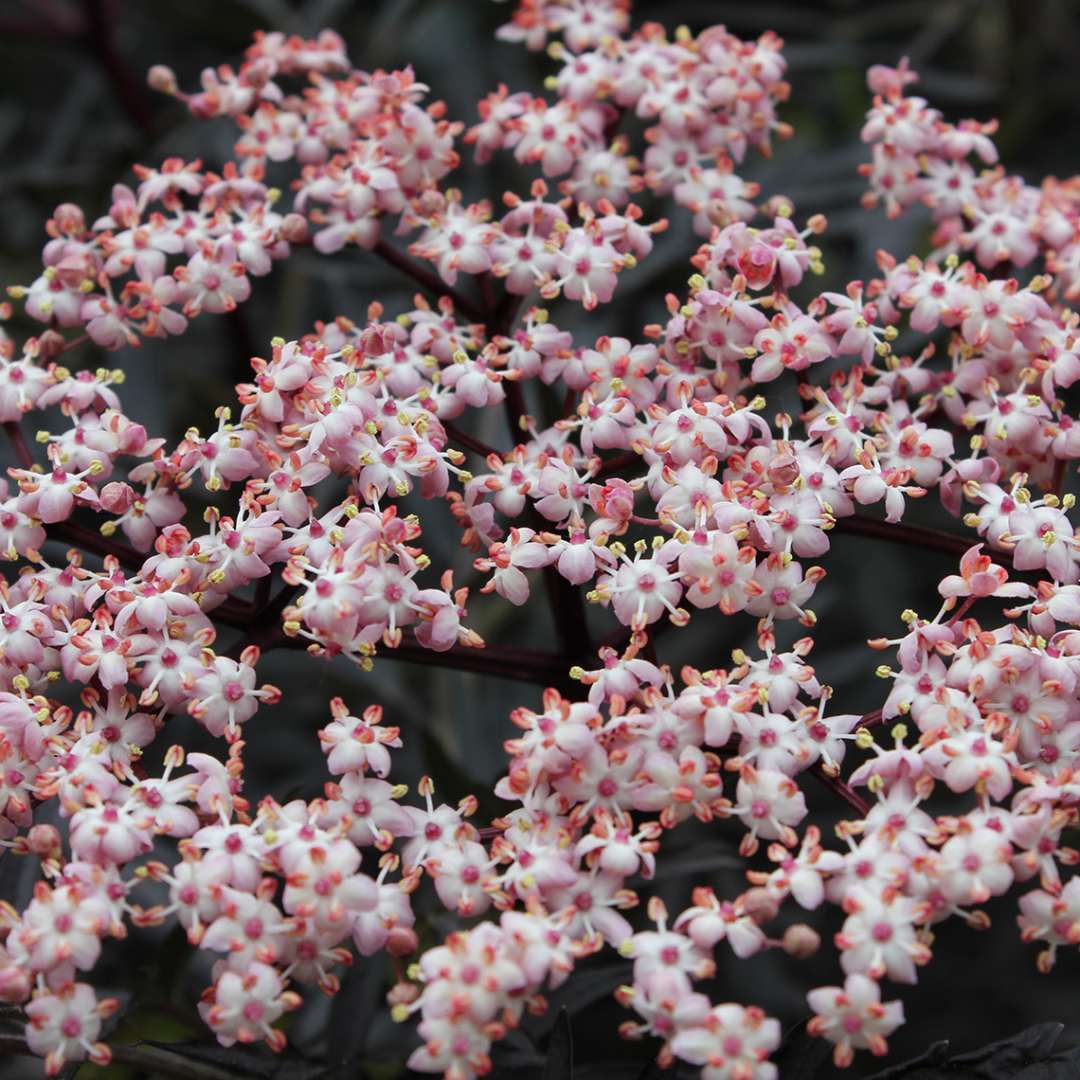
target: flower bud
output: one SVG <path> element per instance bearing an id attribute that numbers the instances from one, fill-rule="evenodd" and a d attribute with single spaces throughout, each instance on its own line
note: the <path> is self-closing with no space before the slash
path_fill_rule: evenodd
<path id="1" fill-rule="evenodd" d="M 147 81 L 150 88 L 158 92 L 170 95 L 176 94 L 178 87 L 176 76 L 172 69 L 165 65 L 158 64 L 151 67 L 148 72 Z"/>
<path id="2" fill-rule="evenodd" d="M 85 232 L 86 227 L 85 216 L 81 208 L 74 203 L 64 203 L 57 206 L 53 212 L 52 222 L 60 232 L 69 235 L 79 235 Z"/>
<path id="3" fill-rule="evenodd" d="M 742 897 L 744 910 L 759 925 L 769 922 L 776 917 L 779 911 L 779 905 L 773 896 L 764 888 L 758 887 L 748 890 Z"/>
<path id="4" fill-rule="evenodd" d="M 31 827 L 27 834 L 26 840 L 28 852 L 42 859 L 59 858 L 61 851 L 61 840 L 59 831 L 55 826 L 47 824 L 39 824 Z"/>
<path id="5" fill-rule="evenodd" d="M 257 89 L 264 87 L 270 80 L 273 73 L 273 69 L 268 58 L 261 58 L 248 65 L 244 72 L 244 80 L 251 86 Z"/>
<path id="6" fill-rule="evenodd" d="M 419 948 L 418 936 L 412 928 L 397 926 L 390 930 L 387 938 L 386 947 L 388 953 L 399 958 L 411 955 Z"/>
<path id="7" fill-rule="evenodd" d="M 0 969 L 0 1001 L 11 1004 L 22 1004 L 30 996 L 31 988 L 31 982 L 29 972 L 12 963 Z"/>
<path id="8" fill-rule="evenodd" d="M 37 336 L 37 343 L 38 355 L 43 359 L 49 359 L 60 354 L 63 350 L 66 343 L 62 334 L 52 329 L 47 329 Z"/>
<path id="9" fill-rule="evenodd" d="M 135 500 L 135 493 L 131 486 L 123 482 L 114 481 L 105 485 L 100 494 L 101 505 L 110 513 L 123 514 L 129 510 Z"/>
<path id="10" fill-rule="evenodd" d="M 787 954 L 797 959 L 804 959 L 817 952 L 821 943 L 820 935 L 807 924 L 792 924 L 784 933 L 782 940 L 782 947 Z"/>
<path id="11" fill-rule="evenodd" d="M 786 453 L 778 455 L 771 460 L 767 470 L 770 481 L 777 487 L 786 487 L 793 483 L 799 474 L 799 464 L 792 454 Z"/>
<path id="12" fill-rule="evenodd" d="M 782 195 L 778 195 L 769 199 L 766 203 L 764 209 L 766 214 L 771 217 L 791 217 L 794 211 L 794 205 L 789 197 Z"/>
<path id="13" fill-rule="evenodd" d="M 386 995 L 387 1002 L 391 1007 L 410 1005 L 419 995 L 420 989 L 416 984 L 407 982 L 397 982 Z"/>
<path id="14" fill-rule="evenodd" d="M 307 241 L 309 235 L 308 222 L 301 214 L 293 212 L 284 216 L 280 226 L 280 234 L 283 239 L 291 243 L 303 243 Z"/>

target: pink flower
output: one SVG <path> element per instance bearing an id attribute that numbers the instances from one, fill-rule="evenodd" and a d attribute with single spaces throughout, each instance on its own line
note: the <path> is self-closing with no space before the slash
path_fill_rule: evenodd
<path id="1" fill-rule="evenodd" d="M 835 1046 L 833 1057 L 836 1067 L 845 1067 L 851 1064 L 856 1049 L 868 1049 L 874 1054 L 880 1056 L 888 1052 L 886 1037 L 904 1022 L 903 1005 L 898 1001 L 881 1004 L 879 984 L 863 975 L 850 974 L 842 987 L 822 987 L 811 991 L 807 996 L 809 1005 L 816 1015 L 808 1023 L 809 1033 L 827 1038 Z"/>
<path id="2" fill-rule="evenodd" d="M 677 1033 L 671 1043 L 672 1052 L 681 1059 L 703 1067 L 701 1075 L 704 1080 L 774 1080 L 778 1070 L 766 1060 L 768 1055 L 779 1047 L 781 1039 L 780 1022 L 767 1016 L 760 1009 L 731 1003 L 713 1006 L 701 1025 L 688 1025 Z"/>
<path id="3" fill-rule="evenodd" d="M 603 575 L 597 583 L 596 598 L 603 603 L 610 602 L 620 622 L 638 630 L 659 619 L 667 611 L 673 622 L 685 624 L 688 616 L 675 607 L 684 592 L 678 574 L 671 571 L 670 566 L 678 554 L 673 548 L 661 549 L 652 557 L 642 558 L 645 550 L 643 545 L 632 560 L 623 554 L 623 565 Z"/>
<path id="4" fill-rule="evenodd" d="M 283 982 L 275 969 L 263 963 L 253 962 L 241 974 L 227 969 L 217 977 L 210 1000 L 199 1003 L 200 1014 L 215 1033 L 220 1044 L 224 1046 L 265 1040 L 272 1050 L 281 1051 L 287 1042 L 284 1032 L 271 1026 L 287 1011 L 299 1007 L 301 1000 L 295 992 L 284 990 Z"/>
<path id="5" fill-rule="evenodd" d="M 741 847 L 748 854 L 757 848 L 757 838 L 782 840 L 790 846 L 796 842 L 793 826 L 801 822 L 807 813 L 805 798 L 793 780 L 776 770 L 758 770 L 746 764 L 742 769 L 736 792 L 736 808 L 731 812 L 737 814 L 748 830 Z"/>
<path id="6" fill-rule="evenodd" d="M 350 716 L 342 699 L 336 698 L 331 701 L 333 721 L 318 732 L 323 749 L 327 754 L 327 768 L 334 773 L 364 772 L 369 769 L 380 778 L 389 775 L 391 760 L 387 747 L 398 748 L 402 746 L 398 728 L 381 726 L 382 710 L 380 706 L 372 706 L 365 710 L 363 719 Z"/>
<path id="7" fill-rule="evenodd" d="M 992 563 L 991 557 L 980 554 L 983 545 L 979 544 L 967 549 L 960 562 L 961 575 L 949 575 L 941 581 L 938 587 L 940 594 L 947 599 L 962 597 L 1025 597 L 1030 595 L 1030 587 L 1022 583 L 1008 584 L 1008 575 L 1005 569 Z"/>
<path id="8" fill-rule="evenodd" d="M 98 1000 L 89 984 L 71 982 L 52 992 L 41 993 L 26 1006 L 28 1021 L 25 1030 L 27 1044 L 31 1051 L 46 1058 L 46 1075 L 55 1077 L 69 1063 L 88 1059 L 96 1065 L 107 1066 L 111 1060 L 111 1052 L 104 1043 L 95 1041 L 100 1033 L 102 1019 L 112 1014 L 119 1006 L 119 1000 L 112 998 Z"/>
<path id="9" fill-rule="evenodd" d="M 841 950 L 841 965 L 848 974 L 864 974 L 874 978 L 888 977 L 895 981 L 914 984 L 917 980 L 916 965 L 927 963 L 931 956 L 929 947 L 917 940 L 915 926 L 918 917 L 915 902 L 908 897 L 898 896 L 886 902 L 860 888 L 852 888 L 844 898 L 844 907 L 849 915 L 836 939 L 836 944 Z"/>

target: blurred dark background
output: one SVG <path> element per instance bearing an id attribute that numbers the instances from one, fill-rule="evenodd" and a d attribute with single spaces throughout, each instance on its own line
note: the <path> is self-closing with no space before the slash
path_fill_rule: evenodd
<path id="1" fill-rule="evenodd" d="M 191 90 L 202 67 L 237 61 L 257 28 L 311 35 L 326 25 L 342 33 L 356 68 L 413 66 L 454 119 L 475 122 L 475 102 L 500 82 L 537 93 L 552 62 L 492 36 L 512 7 L 483 0 L 84 0 L 3 0 L 0 17 L 0 281 L 27 284 L 39 273 L 44 222 L 59 201 L 77 201 L 91 220 L 107 209 L 111 184 L 131 180 L 130 166 L 176 155 L 215 166 L 230 158 L 236 131 L 229 121 L 195 122 L 179 104 L 145 89 L 150 64 L 168 63 Z M 829 286 L 873 273 L 872 253 L 884 246 L 899 256 L 926 249 L 927 222 L 918 212 L 897 223 L 858 208 L 865 67 L 908 57 L 923 77 L 918 89 L 949 117 L 1001 118 L 998 144 L 1007 168 L 1033 182 L 1080 171 L 1080 5 L 1074 0 L 919 0 L 746 3 L 637 0 L 632 18 L 699 30 L 716 22 L 747 38 L 772 28 L 786 38 L 792 96 L 782 115 L 797 131 L 769 160 L 750 159 L 740 173 L 794 199 L 800 219 L 819 210 L 830 218 L 826 247 Z M 396 777 L 410 782 L 431 771 L 446 801 L 477 791 L 485 819 L 497 811 L 490 787 L 502 770 L 511 707 L 537 704 L 540 688 L 382 659 L 371 674 L 277 652 L 263 659 L 259 674 L 286 689 L 284 702 L 259 714 L 248 733 L 249 794 L 280 799 L 317 796 L 326 777 L 314 732 L 326 721 L 328 698 L 341 693 L 356 711 L 379 699 L 406 739 Z M 374 258 L 350 251 L 328 259 L 305 249 L 255 283 L 253 299 L 232 316 L 199 318 L 183 338 L 109 356 L 84 348 L 72 362 L 126 368 L 125 410 L 154 433 L 175 439 L 191 424 L 206 426 L 274 336 L 293 338 L 340 313 L 361 319 L 369 301 L 381 298 L 391 314 L 407 307 L 415 286 Z M 995 928 L 980 935 L 952 922 L 941 929 L 935 960 L 918 987 L 901 992 L 910 1022 L 894 1038 L 890 1063 L 910 1058 L 940 1038 L 965 1051 L 1039 1021 L 1060 1020 L 1080 1037 L 1077 956 L 1063 954 L 1052 978 L 1039 976 L 1014 927 L 1015 899 L 990 906 Z M 935 582 L 951 568 L 944 558 L 837 535 L 825 564 L 832 572 L 813 604 L 820 620 L 814 661 L 840 712 L 867 712 L 884 697 L 865 639 L 898 631 L 900 609 L 937 610 Z M 356 964 L 334 1002 L 314 996 L 292 1025 L 291 1040 L 301 1058 L 291 1076 L 398 1077 L 412 1034 L 392 1023 L 379 998 L 391 975 L 380 962 Z M 130 1002 L 119 1038 L 208 1039 L 191 1015 L 210 958 L 190 951 L 181 935 L 167 928 L 107 946 L 99 981 Z M 638 336 L 642 324 L 662 318 L 664 293 L 684 286 L 695 241 L 684 216 L 669 206 L 672 225 L 649 260 L 621 281 L 615 303 L 588 316 L 565 304 L 552 317 L 587 345 L 601 332 Z M 567 993 L 552 996 L 571 1010 L 579 1077 L 638 1077 L 649 1049 L 614 1037 L 624 1013 L 609 996 L 630 968 L 608 954 L 587 963 Z M 788 1024 L 804 1015 L 807 988 L 840 979 L 831 946 L 811 962 L 795 963 L 777 952 L 736 963 L 722 945 L 712 999 L 758 1003 Z M 674 912 L 686 907 L 692 885 L 710 880 L 722 896 L 742 889 L 735 828 L 693 825 L 669 838 L 656 888 Z M 752 619 L 695 616 L 690 631 L 661 638 L 659 658 L 674 665 L 724 666 L 733 647 L 753 645 Z M 474 596 L 469 622 L 490 639 L 543 648 L 550 630 L 546 617 Z M 555 1009 L 498 1048 L 495 1075 L 538 1076 Z M 527 176 L 505 154 L 481 174 L 468 160 L 452 181 L 474 199 L 527 188 Z M 455 565 L 463 582 L 472 574 L 452 523 L 437 511 L 425 513 L 425 544 L 436 565 Z M 416 898 L 425 942 L 439 938 L 455 921 L 438 913 L 426 886 Z M 10 858 L 0 864 L 3 896 L 24 902 L 29 885 Z M 175 719 L 168 740 L 201 747 L 208 741 L 188 718 Z M 285 1076 L 253 1050 L 252 1074 Z M 7 329 L 19 340 L 37 328 L 16 315 Z M 494 415 L 485 434 L 499 446 L 509 441 Z M 815 922 L 826 938 L 840 926 L 833 911 Z M 589 613 L 601 635 L 614 625 L 606 612 Z M 813 807 L 824 823 L 834 811 L 823 793 Z M 938 523 L 930 505 L 918 507 L 911 520 Z M 882 1065 L 859 1059 L 851 1075 L 868 1075 Z M 0 1062 L 1 1075 L 22 1075 L 24 1062 Z M 115 1065 L 106 1074 L 118 1078 L 136 1075 Z M 83 1066 L 79 1080 L 107 1072 Z"/>

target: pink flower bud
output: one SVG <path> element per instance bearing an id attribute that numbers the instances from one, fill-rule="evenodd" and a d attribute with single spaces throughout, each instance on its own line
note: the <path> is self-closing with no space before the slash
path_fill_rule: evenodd
<path id="1" fill-rule="evenodd" d="M 148 72 L 147 81 L 149 87 L 155 91 L 171 95 L 177 92 L 177 81 L 175 73 L 168 66 L 159 64 L 151 67 Z"/>
<path id="2" fill-rule="evenodd" d="M 61 851 L 60 833 L 54 825 L 41 824 L 32 826 L 27 835 L 27 848 L 30 853 L 42 859 L 58 858 Z"/>
<path id="3" fill-rule="evenodd" d="M 135 493 L 129 484 L 114 481 L 105 485 L 100 494 L 100 500 L 102 507 L 110 513 L 121 514 L 126 513 L 134 503 Z"/>
<path id="4" fill-rule="evenodd" d="M 63 351 L 65 344 L 65 339 L 57 330 L 47 329 L 36 338 L 38 355 L 44 359 L 48 359 L 58 355 Z"/>
<path id="5" fill-rule="evenodd" d="M 386 948 L 390 955 L 398 957 L 405 957 L 413 954 L 419 947 L 418 937 L 415 931 L 409 927 L 397 926 L 389 931 Z"/>
<path id="6" fill-rule="evenodd" d="M 365 355 L 373 357 L 383 355 L 391 350 L 394 346 L 393 327 L 372 322 L 361 332 L 361 345 L 364 351 Z"/>
<path id="7" fill-rule="evenodd" d="M 419 995 L 420 989 L 415 983 L 397 982 L 386 995 L 386 1002 L 392 1007 L 399 1004 L 408 1005 L 415 1001 Z"/>
<path id="8" fill-rule="evenodd" d="M 772 895 L 763 887 L 749 889 L 743 896 L 743 903 L 746 913 L 759 925 L 769 922 L 778 916 L 779 905 Z"/>
<path id="9" fill-rule="evenodd" d="M 785 931 L 782 940 L 782 947 L 787 954 L 797 959 L 804 959 L 816 953 L 821 943 L 820 935 L 806 924 L 794 924 Z"/>
<path id="10" fill-rule="evenodd" d="M 57 206 L 54 211 L 52 220 L 57 229 L 63 233 L 73 235 L 81 234 L 85 231 L 86 225 L 84 213 L 80 207 L 72 203 L 64 203 Z"/>
<path id="11" fill-rule="evenodd" d="M 269 82 L 274 70 L 269 61 L 264 58 L 249 65 L 244 73 L 244 78 L 248 85 L 260 89 Z"/>
<path id="12" fill-rule="evenodd" d="M 31 988 L 31 980 L 30 973 L 12 963 L 0 969 L 0 1001 L 11 1004 L 21 1004 L 29 997 Z"/>
<path id="13" fill-rule="evenodd" d="M 779 454 L 768 465 L 768 475 L 771 482 L 778 487 L 789 486 L 799 476 L 799 469 L 798 462 L 792 454 Z"/>
<path id="14" fill-rule="evenodd" d="M 908 58 L 904 56 L 895 69 L 886 65 L 875 64 L 868 69 L 866 77 L 867 85 L 871 92 L 888 97 L 897 97 L 901 95 L 905 86 L 918 81 L 918 75 L 908 68 Z"/>
<path id="15" fill-rule="evenodd" d="M 293 212 L 284 216 L 280 228 L 280 234 L 283 239 L 291 243 L 303 243 L 307 241 L 309 235 L 308 222 L 301 214 Z"/>

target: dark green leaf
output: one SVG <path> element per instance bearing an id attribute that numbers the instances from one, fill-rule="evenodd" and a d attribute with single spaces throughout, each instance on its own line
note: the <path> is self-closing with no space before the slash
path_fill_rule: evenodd
<path id="1" fill-rule="evenodd" d="M 675 1080 L 676 1070 L 674 1065 L 663 1068 L 654 1060 L 647 1063 L 645 1067 L 639 1075 L 637 1080 Z"/>
<path id="2" fill-rule="evenodd" d="M 559 1012 L 549 1042 L 547 1059 L 543 1073 L 543 1080 L 572 1080 L 573 1070 L 573 1038 L 569 1015 L 564 1005 Z"/>
<path id="3" fill-rule="evenodd" d="M 568 1010 L 571 1016 L 575 1016 L 593 1003 L 612 994 L 621 985 L 629 981 L 631 970 L 629 962 L 622 964 L 608 965 L 582 970 L 550 996 L 552 1006 L 561 1006 Z"/>
<path id="4" fill-rule="evenodd" d="M 385 981 L 385 972 L 382 964 L 375 959 L 364 963 L 352 965 L 345 973 L 340 990 L 331 1003 L 329 1024 L 327 1030 L 327 1060 L 330 1067 L 361 1060 L 372 1020 L 378 1011 L 380 994 Z"/>
<path id="5" fill-rule="evenodd" d="M 1075 1080 L 1080 1074 L 1080 1048 L 1058 1051 L 1053 1049 L 1065 1025 L 1045 1022 L 971 1052 L 944 1057 L 944 1044 L 938 1043 L 919 1058 L 876 1074 L 868 1080 Z"/>
<path id="6" fill-rule="evenodd" d="M 815 1080 L 832 1074 L 832 1045 L 825 1040 L 811 1035 L 806 1030 L 808 1020 L 804 1020 L 787 1032 L 780 1047 L 771 1059 L 778 1069 L 779 1080 Z"/>
<path id="7" fill-rule="evenodd" d="M 899 1065 L 891 1067 L 879 1073 L 875 1073 L 871 1080 L 902 1080 L 912 1076 L 915 1069 L 935 1069 L 946 1061 L 948 1054 L 949 1044 L 948 1040 L 943 1040 L 933 1044 L 922 1054 L 917 1057 Z"/>
<path id="8" fill-rule="evenodd" d="M 233 1071 L 238 1080 L 247 1080 L 251 1078 L 273 1078 L 276 1061 L 268 1055 L 264 1057 L 260 1049 L 226 1048 L 211 1043 L 194 1041 L 174 1042 L 163 1042 L 155 1040 L 145 1040 L 147 1045 L 159 1048 L 187 1058 Z"/>

